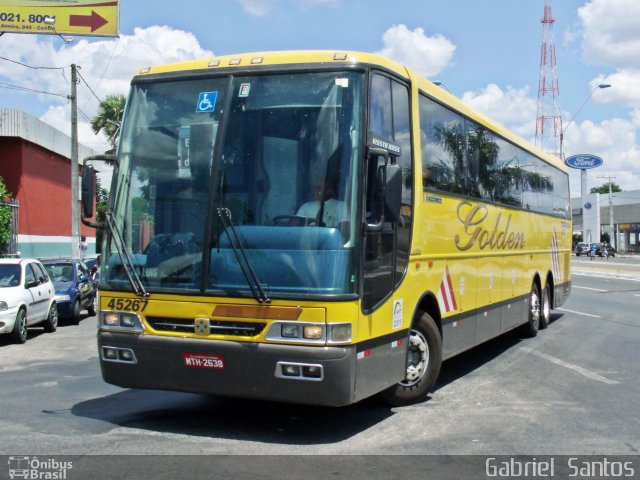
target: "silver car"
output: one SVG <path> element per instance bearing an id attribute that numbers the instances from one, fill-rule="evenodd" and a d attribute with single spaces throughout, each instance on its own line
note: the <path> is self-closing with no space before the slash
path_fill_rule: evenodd
<path id="1" fill-rule="evenodd" d="M 46 332 L 54 332 L 58 324 L 58 318 L 55 300 L 55 289 L 43 266 L 37 259 L 15 259 L 0 259 L 0 334 L 8 334 L 15 343 L 23 343 L 27 340 L 28 327 L 41 324 Z"/>

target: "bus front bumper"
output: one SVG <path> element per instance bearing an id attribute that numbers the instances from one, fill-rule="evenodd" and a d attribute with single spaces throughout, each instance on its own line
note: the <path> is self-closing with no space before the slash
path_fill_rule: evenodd
<path id="1" fill-rule="evenodd" d="M 137 388 L 167 390 L 328 406 L 342 406 L 354 403 L 355 367 L 356 352 L 354 346 L 339 347 L 305 346 L 209 340 L 98 331 L 98 345 L 101 369 L 104 381 L 125 388 Z"/>

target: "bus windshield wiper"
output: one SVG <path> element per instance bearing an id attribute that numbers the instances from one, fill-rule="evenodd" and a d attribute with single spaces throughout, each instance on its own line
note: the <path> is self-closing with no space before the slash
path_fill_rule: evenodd
<path id="1" fill-rule="evenodd" d="M 262 287 L 258 278 L 246 254 L 246 250 L 243 245 L 232 222 L 231 213 L 228 208 L 217 208 L 216 210 L 232 249 L 247 283 L 255 299 L 260 303 L 270 303 L 271 301 Z"/>
<path id="2" fill-rule="evenodd" d="M 142 297 L 148 297 L 149 293 L 145 289 L 143 284 L 135 270 L 132 258 L 121 234 L 111 212 L 107 212 L 106 217 L 107 223 L 114 239 L 114 243 L 121 261 L 127 277 L 136 295 Z"/>

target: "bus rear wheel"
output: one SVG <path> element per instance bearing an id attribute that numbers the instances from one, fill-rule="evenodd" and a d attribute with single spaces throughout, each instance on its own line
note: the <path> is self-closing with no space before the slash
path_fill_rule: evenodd
<path id="1" fill-rule="evenodd" d="M 442 359 L 442 339 L 435 322 L 429 314 L 423 313 L 410 330 L 409 343 L 407 350 L 407 362 L 405 379 L 389 388 L 382 393 L 384 399 L 393 406 L 401 406 L 415 403 L 423 399 L 433 387 L 437 379 L 440 370 Z"/>

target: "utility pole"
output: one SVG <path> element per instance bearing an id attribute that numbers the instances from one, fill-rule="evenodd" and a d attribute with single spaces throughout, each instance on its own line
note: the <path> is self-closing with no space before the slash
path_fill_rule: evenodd
<path id="1" fill-rule="evenodd" d="M 70 98 L 71 106 L 71 149 L 70 182 L 71 204 L 71 255 L 76 258 L 80 256 L 80 232 L 79 209 L 78 150 L 77 104 L 77 65 L 71 64 L 71 94 Z"/>
<path id="2" fill-rule="evenodd" d="M 608 175 L 604 175 L 602 176 L 598 176 L 598 178 L 604 178 L 608 179 L 609 185 L 609 222 L 611 235 L 613 238 L 613 247 L 617 250 L 618 246 L 617 229 L 614 233 L 614 217 L 612 197 L 612 179 L 616 179 L 616 176 Z"/>

